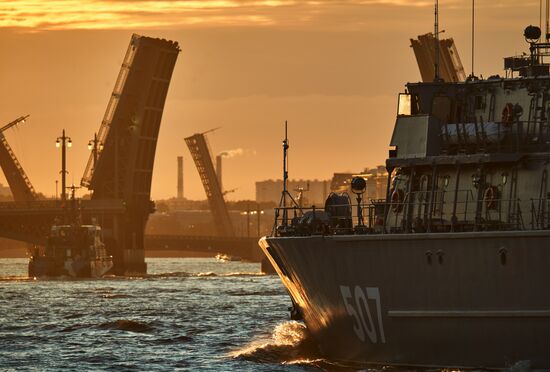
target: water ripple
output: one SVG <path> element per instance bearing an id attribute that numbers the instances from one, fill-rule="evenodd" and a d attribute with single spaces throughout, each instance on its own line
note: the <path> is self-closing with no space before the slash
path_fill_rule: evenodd
<path id="1" fill-rule="evenodd" d="M 111 276 L 98 280 L 61 278 L 41 279 L 26 278 L 26 260 L 0 259 L 0 306 L 3 310 L 0 320 L 0 370 L 63 370 L 75 368 L 82 370 L 153 370 L 168 371 L 179 370 L 268 371 L 291 371 L 304 370 L 302 365 L 287 364 L 299 359 L 307 359 L 310 354 L 301 355 L 292 345 L 285 350 L 292 353 L 292 358 L 284 358 L 285 347 L 268 347 L 250 354 L 233 357 L 230 353 L 250 346 L 250 340 L 259 340 L 288 318 L 289 299 L 278 278 L 259 273 L 259 264 L 238 262 L 221 262 L 214 259 L 148 259 L 149 275 L 128 277 Z"/>

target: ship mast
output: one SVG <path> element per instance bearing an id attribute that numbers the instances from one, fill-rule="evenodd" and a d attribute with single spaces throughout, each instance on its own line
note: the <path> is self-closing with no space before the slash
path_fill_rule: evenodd
<path id="1" fill-rule="evenodd" d="M 550 12 L 549 10 L 550 0 L 546 0 L 546 26 L 545 30 L 546 30 L 545 34 L 545 38 L 547 43 L 549 42 L 550 34 Z"/>
<path id="2" fill-rule="evenodd" d="M 435 47 L 434 70 L 434 81 L 440 81 L 439 68 L 440 51 L 439 28 L 439 11 L 438 0 L 435 1 L 434 19 L 435 17 L 434 24 L 434 35 Z"/>
<path id="3" fill-rule="evenodd" d="M 472 0 L 472 13 L 471 18 L 472 16 L 471 25 L 471 76 L 473 77 L 475 76 L 474 71 L 474 67 L 475 47 L 475 0 Z"/>
<path id="4" fill-rule="evenodd" d="M 283 187 L 282 196 L 283 218 L 283 226 L 287 226 L 288 222 L 288 212 L 286 208 L 287 205 L 286 200 L 288 192 L 288 162 L 287 164 L 289 144 L 288 137 L 288 125 L 286 120 L 285 122 L 285 137 L 283 141 Z"/>
<path id="5" fill-rule="evenodd" d="M 290 147 L 288 137 L 288 124 L 285 120 L 285 137 L 283 141 L 283 189 L 281 193 L 281 197 L 279 205 L 279 208 L 276 209 L 275 224 L 274 229 L 278 221 L 279 213 L 282 208 L 282 221 L 281 226 L 284 231 L 288 226 L 288 204 L 290 204 L 294 209 L 294 217 L 296 217 L 296 208 L 303 214 L 302 207 L 297 203 L 288 190 L 288 151 Z M 286 202 L 289 198 L 289 203 Z"/>

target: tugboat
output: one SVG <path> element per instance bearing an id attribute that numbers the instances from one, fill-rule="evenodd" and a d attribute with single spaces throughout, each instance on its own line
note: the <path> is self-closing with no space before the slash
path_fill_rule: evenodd
<path id="1" fill-rule="evenodd" d="M 82 224 L 76 212 L 76 203 L 73 186 L 71 201 L 70 224 L 64 224 L 54 223 L 50 230 L 45 249 L 35 248 L 29 262 L 29 277 L 52 277 L 65 276 L 79 278 L 98 278 L 108 273 L 113 266 L 112 256 L 107 255 L 105 245 L 102 241 L 102 231 L 100 226 L 94 222 L 88 225 Z"/>
<path id="2" fill-rule="evenodd" d="M 346 195 L 329 195 L 324 208 L 304 208 L 294 203 L 286 188 L 288 176 L 286 166 L 287 138 L 283 143 L 285 164 L 282 203 L 276 211 L 276 221 L 272 235 L 261 239 L 259 244 L 289 291 L 293 304 L 292 316 L 303 320 L 322 352 L 328 359 L 345 363 L 450 368 L 505 368 L 517 365 L 550 370 L 550 192 L 548 178 L 550 167 L 550 64 L 544 60 L 550 56 L 550 41 L 540 42 L 541 30 L 531 25 L 523 33 L 530 47 L 530 54 L 505 59 L 506 77 L 494 76 L 484 79 L 471 76 L 464 81 L 441 81 L 436 74 L 434 81 L 407 84 L 405 92 L 399 95 L 398 111 L 386 166 L 388 177 L 386 198 L 363 205 L 364 179 L 353 179 L 351 191 L 357 195 L 357 205 Z"/>

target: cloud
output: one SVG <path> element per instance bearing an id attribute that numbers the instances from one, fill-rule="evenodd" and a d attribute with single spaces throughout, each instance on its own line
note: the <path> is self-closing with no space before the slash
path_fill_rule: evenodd
<path id="1" fill-rule="evenodd" d="M 364 11 L 374 6 L 424 7 L 433 6 L 433 1 L 424 0 L 244 0 L 117 0 L 9 0 L 0 2 L 0 28 L 17 28 L 30 31 L 68 29 L 150 29 L 181 28 L 197 26 L 264 26 L 312 23 L 321 18 L 328 16 L 334 11 L 357 9 Z M 445 4 L 455 4 L 458 0 L 447 0 Z"/>
<path id="2" fill-rule="evenodd" d="M 160 28 L 208 23 L 223 24 L 231 23 L 260 24 L 268 23 L 266 17 L 245 11 L 233 11 L 241 8 L 279 6 L 286 5 L 289 1 L 264 1 L 250 2 L 213 0 L 191 1 L 193 0 L 152 1 L 62 0 L 47 1 L 39 0 L 14 0 L 0 3 L 0 27 L 14 27 L 41 30 L 70 29 L 116 29 L 145 28 Z"/>

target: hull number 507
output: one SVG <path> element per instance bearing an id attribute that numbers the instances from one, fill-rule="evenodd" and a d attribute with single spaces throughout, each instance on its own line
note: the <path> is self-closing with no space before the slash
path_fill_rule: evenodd
<path id="1" fill-rule="evenodd" d="M 353 289 L 348 286 L 339 286 L 345 307 L 349 316 L 353 318 L 353 329 L 358 338 L 364 343 L 367 336 L 371 343 L 386 343 L 382 318 L 380 296 L 379 288 L 366 287 L 364 291 L 360 286 L 355 286 Z M 375 327 L 369 305 L 369 301 L 375 308 L 378 328 Z"/>

